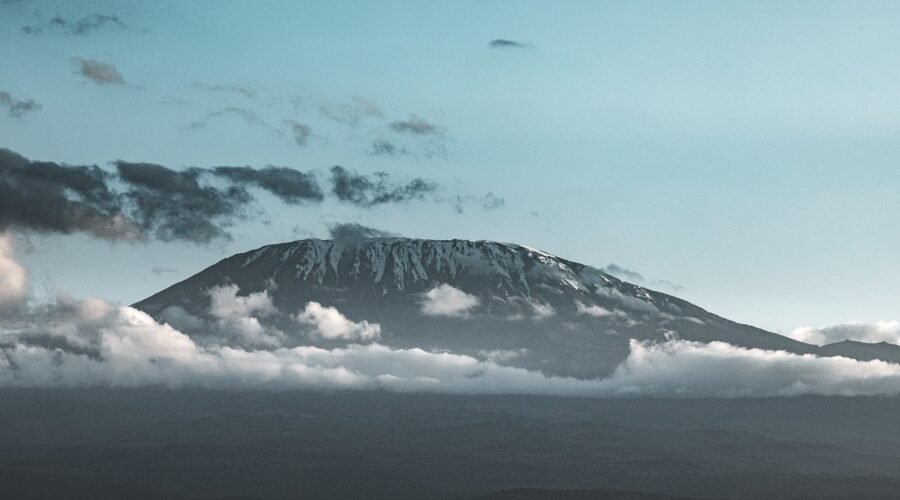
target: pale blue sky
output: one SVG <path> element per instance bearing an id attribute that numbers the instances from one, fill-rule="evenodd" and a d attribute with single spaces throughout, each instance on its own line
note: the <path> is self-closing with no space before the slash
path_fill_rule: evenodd
<path id="1" fill-rule="evenodd" d="M 309 235 L 325 236 L 327 223 L 354 221 L 417 237 L 491 239 L 525 244 L 598 267 L 613 262 L 643 274 L 649 283 L 666 279 L 684 288 L 671 292 L 723 316 L 781 332 L 803 325 L 897 319 L 900 293 L 900 168 L 900 4 L 893 2 L 241 2 L 21 2 L 0 4 L 0 91 L 37 101 L 43 109 L 16 118 L 0 113 L 0 145 L 34 159 L 105 165 L 115 158 L 173 166 L 280 165 L 326 172 L 330 165 L 436 179 L 450 192 L 479 197 L 490 191 L 507 200 L 503 208 L 487 211 L 470 202 L 461 215 L 445 203 L 422 202 L 372 209 L 349 208 L 329 202 L 314 207 L 286 207 L 262 196 L 269 225 L 253 221 L 234 227 L 234 241 L 202 247 L 184 243 L 110 244 L 79 236 L 36 236 L 25 259 L 44 291 L 63 291 L 133 302 L 234 252 Z M 376 157 L 367 154 L 372 140 L 391 137 L 384 124 L 416 115 L 443 126 L 443 138 L 407 141 L 412 156 Z M 362 117 L 355 128 L 328 120 L 319 107 L 338 107 L 357 95 L 383 109 L 384 117 Z M 73 57 L 113 63 L 128 85 L 96 85 L 73 71 Z M 116 15 L 127 28 L 109 24 L 80 37 L 48 24 L 54 15 L 76 20 L 92 14 Z M 310 126 L 314 135 L 302 148 L 281 130 L 287 118 Z M 191 129 L 190 124 L 229 107 L 253 111 L 261 122 L 251 124 L 232 112 L 209 120 L 205 127 Z M 195 83 L 249 88 L 257 97 L 198 89 Z M 524 48 L 489 49 L 488 42 L 500 38 L 523 42 Z M 423 152 L 440 144 L 447 155 L 428 158 Z M 153 266 L 178 269 L 175 273 L 152 274 Z M 39 34 L 23 33 L 22 26 L 44 27 Z"/>

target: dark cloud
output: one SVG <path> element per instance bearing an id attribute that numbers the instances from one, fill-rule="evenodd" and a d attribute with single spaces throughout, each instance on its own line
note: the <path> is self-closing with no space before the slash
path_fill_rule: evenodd
<path id="1" fill-rule="evenodd" d="M 371 148 L 368 153 L 373 156 L 404 156 L 410 154 L 409 150 L 390 141 L 384 140 L 376 140 L 372 142 Z"/>
<path id="2" fill-rule="evenodd" d="M 138 241 L 155 240 L 203 243 L 230 238 L 229 228 L 235 223 L 262 214 L 249 188 L 254 187 L 268 191 L 286 204 L 319 203 L 326 197 L 314 171 L 306 172 L 284 167 L 230 167 L 173 169 L 160 165 L 119 160 L 114 162 L 115 171 L 105 170 L 95 165 L 71 165 L 30 160 L 8 149 L 0 149 L 0 232 L 9 229 L 58 234 L 83 233 L 109 240 Z M 422 199 L 438 190 L 436 183 L 420 178 L 395 183 L 385 172 L 367 176 L 338 166 L 331 169 L 331 192 L 340 201 L 362 207 Z"/>
<path id="3" fill-rule="evenodd" d="M 254 185 L 270 192 L 288 204 L 298 204 L 302 202 L 319 202 L 325 198 L 317 180 L 313 174 L 285 167 L 268 167 L 257 169 L 245 166 L 243 167 L 218 167 L 211 170 L 215 175 L 226 178 L 234 182 L 244 185 Z"/>
<path id="4" fill-rule="evenodd" d="M 488 47 L 492 49 L 517 49 L 530 48 L 534 46 L 530 43 L 526 43 L 505 39 L 495 39 L 489 42 Z"/>
<path id="5" fill-rule="evenodd" d="M 398 237 L 401 235 L 398 234 L 366 226 L 356 223 L 335 223 L 328 226 L 330 238 L 337 241 L 352 242 L 369 239 Z"/>
<path id="6" fill-rule="evenodd" d="M 469 195 L 457 195 L 447 200 L 457 213 L 463 213 L 467 205 L 475 204 L 486 210 L 492 210 L 499 209 L 505 206 L 506 202 L 504 198 L 498 196 L 490 192 L 481 197 Z"/>
<path id="7" fill-rule="evenodd" d="M 255 91 L 249 87 L 238 85 L 208 84 L 201 82 L 193 82 L 192 87 L 196 89 L 212 92 L 220 92 L 237 94 L 247 98 L 253 99 L 258 95 Z"/>
<path id="8" fill-rule="evenodd" d="M 127 29 L 127 26 L 115 15 L 93 14 L 74 20 L 67 19 L 59 15 L 54 16 L 44 25 L 38 25 L 24 26 L 21 28 L 24 33 L 33 35 L 42 33 L 44 29 L 55 30 L 60 30 L 64 33 L 72 35 L 84 36 L 108 26 L 117 27 L 121 29 Z"/>
<path id="9" fill-rule="evenodd" d="M 415 178 L 404 183 L 391 182 L 390 175 L 381 171 L 369 176 L 352 171 L 339 166 L 334 166 L 331 170 L 332 191 L 340 201 L 363 207 L 367 207 L 386 203 L 410 201 L 416 199 L 424 199 L 426 195 L 435 193 L 438 188 L 437 183 L 421 178 Z"/>
<path id="10" fill-rule="evenodd" d="M 144 163 L 132 163 L 119 160 L 115 163 L 120 179 L 131 187 L 123 195 L 130 204 L 135 218 L 145 233 L 151 232 L 161 241 L 184 240 L 204 243 L 217 239 L 226 239 L 230 237 L 226 229 L 234 220 L 246 217 L 245 208 L 252 199 L 250 195 L 243 186 L 235 185 L 223 188 L 201 185 L 198 179 L 202 172 L 198 169 L 176 171 L 160 165 Z"/>
<path id="11" fill-rule="evenodd" d="M 370 117 L 382 117 L 385 115 L 378 105 L 362 97 L 354 96 L 347 101 L 342 102 L 319 104 L 318 109 L 321 116 L 335 122 L 354 127 L 358 126 L 362 119 Z"/>
<path id="12" fill-rule="evenodd" d="M 23 100 L 15 98 L 9 93 L 4 91 L 0 91 L 0 108 L 5 108 L 9 116 L 17 118 L 21 118 L 27 113 L 36 111 L 41 109 L 41 106 L 32 99 Z"/>
<path id="13" fill-rule="evenodd" d="M 299 123 L 293 120 L 285 120 L 285 123 L 289 128 L 296 144 L 301 147 L 307 146 L 308 141 L 312 136 L 312 132 L 310 127 L 304 124 Z"/>
<path id="14" fill-rule="evenodd" d="M 33 162 L 7 149 L 0 149 L 0 230 L 16 227 L 42 232 L 63 233 L 84 232 L 104 239 L 138 239 L 140 235 L 135 223 L 122 213 L 120 197 L 107 186 L 110 174 L 95 166 L 76 166 L 62 165 L 50 162 Z"/>
<path id="15" fill-rule="evenodd" d="M 391 122 L 388 126 L 396 132 L 405 133 L 416 135 L 440 135 L 443 131 L 443 127 L 415 115 L 411 115 L 407 120 L 402 120 Z"/>
<path id="16" fill-rule="evenodd" d="M 99 85 L 125 85 L 125 80 L 121 74 L 114 65 L 98 61 L 79 58 L 74 58 L 72 61 L 76 68 L 76 72 Z"/>

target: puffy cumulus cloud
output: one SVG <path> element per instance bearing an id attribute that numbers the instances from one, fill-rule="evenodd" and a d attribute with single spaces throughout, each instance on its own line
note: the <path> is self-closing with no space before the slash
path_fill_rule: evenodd
<path id="1" fill-rule="evenodd" d="M 788 336 L 799 341 L 819 345 L 824 345 L 842 341 L 849 340 L 873 343 L 884 342 L 895 344 L 900 344 L 900 321 L 879 321 L 874 323 L 858 322 L 850 322 L 821 328 L 809 327 L 801 327 L 792 331 Z"/>
<path id="2" fill-rule="evenodd" d="M 330 340 L 344 340 L 365 342 L 378 339 L 381 335 L 381 326 L 376 323 L 371 323 L 367 321 L 355 322 L 347 318 L 335 307 L 324 306 L 317 302 L 313 301 L 307 304 L 304 310 L 297 314 L 296 320 L 302 324 L 312 327 L 311 335 Z"/>
<path id="3" fill-rule="evenodd" d="M 216 320 L 218 333 L 235 339 L 239 345 L 258 347 L 280 346 L 285 335 L 275 328 L 264 326 L 258 318 L 275 314 L 277 311 L 267 290 L 251 293 L 245 296 L 238 296 L 239 290 L 236 285 L 217 286 L 209 290 L 210 300 L 210 313 Z M 188 317 L 181 317 L 180 321 L 189 321 Z M 180 311 L 170 311 L 169 314 L 178 314 Z"/>
<path id="4" fill-rule="evenodd" d="M 676 340 L 659 343 L 640 342 L 631 340 L 631 353 L 609 378 L 598 381 L 597 395 L 659 396 L 664 397 L 761 397 L 794 396 L 807 394 L 828 395 L 894 395 L 900 393 L 900 365 L 881 361 L 862 361 L 841 357 L 821 357 L 739 347 L 721 342 L 704 343 Z"/>
<path id="5" fill-rule="evenodd" d="M 285 203 L 294 205 L 306 202 L 314 203 L 324 200 L 324 195 L 316 177 L 312 172 L 305 172 L 290 168 L 270 166 L 257 169 L 247 166 L 237 167 L 231 166 L 215 167 L 211 171 L 213 175 L 225 178 L 241 185 L 253 185 L 268 191 Z"/>
<path id="6" fill-rule="evenodd" d="M 0 313 L 20 308 L 24 303 L 28 295 L 28 278 L 27 271 L 14 259 L 13 235 L 9 233 L 0 233 Z"/>
<path id="7" fill-rule="evenodd" d="M 425 293 L 423 299 L 421 306 L 421 312 L 426 315 L 431 316 L 467 317 L 472 310 L 480 304 L 480 300 L 475 296 L 465 292 L 448 284 L 442 284 L 433 288 Z"/>

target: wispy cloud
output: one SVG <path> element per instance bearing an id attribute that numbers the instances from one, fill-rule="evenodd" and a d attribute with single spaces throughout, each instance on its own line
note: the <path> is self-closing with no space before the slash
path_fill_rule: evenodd
<path id="1" fill-rule="evenodd" d="M 110 14 L 98 14 L 94 13 L 77 19 L 69 19 L 57 14 L 45 23 L 25 26 L 21 28 L 22 32 L 32 35 L 40 34 L 46 30 L 51 31 L 59 31 L 68 35 L 84 36 L 100 30 L 107 27 L 113 27 L 121 29 L 127 29 L 126 24 L 122 22 L 118 16 Z"/>
<path id="2" fill-rule="evenodd" d="M 19 99 L 14 97 L 9 93 L 5 91 L 0 91 L 0 108 L 5 108 L 9 116 L 16 118 L 20 118 L 29 113 L 37 111 L 41 109 L 41 105 L 31 99 Z"/>
<path id="3" fill-rule="evenodd" d="M 488 42 L 488 47 L 492 49 L 518 49 L 533 48 L 534 46 L 531 42 L 527 43 L 506 39 L 495 39 Z"/>

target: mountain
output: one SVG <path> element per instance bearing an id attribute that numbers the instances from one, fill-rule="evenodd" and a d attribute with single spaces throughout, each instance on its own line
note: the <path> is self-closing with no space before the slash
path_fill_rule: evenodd
<path id="1" fill-rule="evenodd" d="M 870 343 L 851 340 L 846 340 L 826 345 L 819 348 L 818 353 L 823 356 L 840 356 L 852 358 L 865 361 L 876 360 L 886 361 L 896 363 L 900 363 L 900 346 L 886 342 Z"/>
<path id="2" fill-rule="evenodd" d="M 242 296 L 266 290 L 277 312 L 258 316 L 260 324 L 283 331 L 285 345 L 341 345 L 341 341 L 311 335 L 309 327 L 298 322 L 296 316 L 311 302 L 335 308 L 352 321 L 381 325 L 380 343 L 391 347 L 454 351 L 501 363 L 565 376 L 592 377 L 607 375 L 629 354 L 629 339 L 660 340 L 673 337 L 706 342 L 718 340 L 740 346 L 785 350 L 798 353 L 815 353 L 818 348 L 767 331 L 729 321 L 681 299 L 626 282 L 597 269 L 521 245 L 488 241 L 375 238 L 345 241 L 310 239 L 271 245 L 230 257 L 134 305 L 157 318 L 168 321 L 193 336 L 203 336 L 202 325 L 212 324 L 210 289 L 236 284 Z M 463 300 L 464 310 L 452 305 L 428 309 L 428 303 L 443 298 L 450 302 Z"/>

